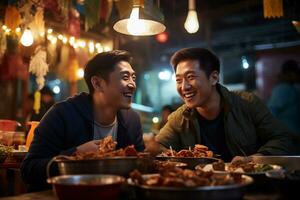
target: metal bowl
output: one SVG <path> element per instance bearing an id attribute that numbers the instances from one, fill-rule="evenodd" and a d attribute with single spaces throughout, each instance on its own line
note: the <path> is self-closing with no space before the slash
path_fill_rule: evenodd
<path id="1" fill-rule="evenodd" d="M 300 164 L 299 166 L 300 161 L 300 157 L 299 155 L 297 156 L 252 156 L 252 158 L 255 163 L 264 164 L 274 164 L 282 166 L 284 169 L 289 170 L 300 170 Z"/>
<path id="2" fill-rule="evenodd" d="M 136 169 L 144 173 L 149 173 L 152 169 L 152 163 L 149 157 L 111 157 L 94 160 L 76 160 L 62 159 L 60 157 L 54 160 L 58 164 L 58 168 L 61 175 L 82 174 L 113 174 L 128 177 L 130 172 Z"/>
<path id="3" fill-rule="evenodd" d="M 58 176 L 47 179 L 47 182 L 53 185 L 53 189 L 58 199 L 63 200 L 79 200 L 86 199 L 90 200 L 107 199 L 113 200 L 118 198 L 121 191 L 121 185 L 125 182 L 125 178 L 120 176 L 112 175 L 66 175 L 62 176 Z"/>
<path id="4" fill-rule="evenodd" d="M 160 156 L 156 156 L 156 159 L 159 160 L 165 161 L 167 160 L 175 162 L 179 162 L 186 163 L 188 169 L 195 169 L 196 166 L 200 164 L 209 164 L 220 161 L 216 158 L 205 157 L 201 157 L 197 158 L 193 157 L 170 157 Z"/>
<path id="5" fill-rule="evenodd" d="M 135 188 L 137 199 L 156 200 L 166 200 L 173 199 L 171 200 L 193 199 L 214 200 L 218 199 L 233 200 L 238 199 L 242 199 L 243 195 L 244 195 L 246 186 L 250 185 L 254 181 L 251 177 L 244 175 L 241 176 L 245 179 L 243 183 L 237 184 L 218 186 L 206 186 L 193 188 L 179 187 L 162 187 L 152 186 L 138 185 L 134 184 L 130 177 L 128 180 L 128 184 Z M 156 176 L 156 174 L 152 174 L 150 175 L 141 175 L 145 180 L 151 176 Z"/>
<path id="6" fill-rule="evenodd" d="M 275 185 L 277 190 L 279 190 L 281 195 L 283 198 L 284 199 L 294 199 L 296 195 L 300 194 L 299 193 L 300 181 L 300 170 L 280 170 L 276 171 L 272 171 L 266 172 L 266 176 L 269 178 L 273 185 Z"/>
<path id="7" fill-rule="evenodd" d="M 209 170 L 211 169 L 214 173 L 223 174 L 239 174 L 246 175 L 252 177 L 252 178 L 254 182 L 251 186 L 248 187 L 248 191 L 251 192 L 269 192 L 274 191 L 274 188 L 272 182 L 266 175 L 267 172 L 275 171 L 279 171 L 282 170 L 282 167 L 277 165 L 271 165 L 269 166 L 273 168 L 266 171 L 250 172 L 242 172 L 234 171 L 232 172 L 228 170 L 229 163 L 225 163 L 225 169 L 224 171 L 214 170 L 211 164 L 209 164 L 205 165 L 206 169 L 205 171 Z M 197 165 L 195 168 L 196 170 L 203 169 L 204 166 L 202 165 Z"/>

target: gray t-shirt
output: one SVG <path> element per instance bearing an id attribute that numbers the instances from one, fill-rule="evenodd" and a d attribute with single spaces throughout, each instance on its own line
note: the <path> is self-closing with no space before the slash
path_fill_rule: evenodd
<path id="1" fill-rule="evenodd" d="M 113 123 L 108 125 L 104 125 L 100 124 L 95 121 L 94 122 L 94 140 L 97 140 L 102 139 L 110 135 L 111 135 L 114 141 L 116 141 L 117 137 L 117 132 L 118 122 L 116 117 Z"/>

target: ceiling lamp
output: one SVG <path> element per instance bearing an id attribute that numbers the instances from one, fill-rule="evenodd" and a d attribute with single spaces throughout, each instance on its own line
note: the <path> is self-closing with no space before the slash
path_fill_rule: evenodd
<path id="1" fill-rule="evenodd" d="M 196 10 L 195 8 L 196 8 L 195 4 L 195 0 L 189 0 L 189 7 L 188 14 L 186 20 L 184 24 L 184 26 L 188 33 L 195 33 L 197 32 L 199 28 L 199 24 Z"/>
<path id="2" fill-rule="evenodd" d="M 124 34 L 138 36 L 146 36 L 155 35 L 164 32 L 166 28 L 164 24 L 163 23 L 163 18 L 164 18 L 162 14 L 157 7 L 153 6 L 153 2 L 151 3 L 148 2 L 149 7 L 145 7 L 143 4 L 142 5 L 140 0 L 134 0 L 132 9 L 131 9 L 125 13 L 124 18 L 116 22 L 113 27 L 117 32 Z"/>

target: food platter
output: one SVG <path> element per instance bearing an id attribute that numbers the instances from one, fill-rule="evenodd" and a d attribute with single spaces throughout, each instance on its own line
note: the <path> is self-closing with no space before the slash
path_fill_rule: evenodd
<path id="1" fill-rule="evenodd" d="M 246 186 L 250 185 L 254 180 L 250 177 L 242 174 L 243 181 L 242 183 L 229 185 L 210 186 L 192 187 L 191 188 L 185 187 L 166 187 L 150 186 L 135 184 L 131 178 L 128 179 L 128 184 L 135 188 L 136 194 L 139 199 L 149 199 L 164 200 L 171 199 L 175 200 L 184 199 L 210 199 L 208 200 L 217 199 L 226 199 L 231 200 L 238 199 L 242 199 L 245 191 Z M 157 174 L 150 174 L 141 176 L 145 179 L 151 178 L 153 176 L 157 176 Z"/>
<path id="2" fill-rule="evenodd" d="M 238 173 L 251 176 L 260 175 L 264 175 L 268 172 L 273 171 L 282 170 L 282 167 L 278 165 L 268 164 L 254 164 L 258 167 L 253 171 L 247 171 L 249 172 L 242 171 L 244 170 L 240 168 L 234 169 L 235 170 L 229 168 L 230 164 L 229 163 L 225 163 L 225 170 L 214 170 L 212 164 L 208 164 L 204 166 L 202 165 L 198 165 L 194 168 L 197 170 L 197 169 L 201 169 L 205 171 L 207 171 L 211 170 L 216 173 Z"/>
<path id="3" fill-rule="evenodd" d="M 219 159 L 211 157 L 177 157 L 158 156 L 157 156 L 156 157 L 157 160 L 165 161 L 169 160 L 169 161 L 185 163 L 187 164 L 187 168 L 192 169 L 193 169 L 199 164 L 209 164 L 220 161 L 219 160 Z"/>

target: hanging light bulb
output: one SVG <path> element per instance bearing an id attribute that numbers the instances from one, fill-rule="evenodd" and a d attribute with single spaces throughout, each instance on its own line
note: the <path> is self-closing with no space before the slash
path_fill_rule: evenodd
<path id="1" fill-rule="evenodd" d="M 33 43 L 33 36 L 31 30 L 27 28 L 23 33 L 21 37 L 21 40 L 20 41 L 23 46 L 27 47 L 32 45 Z"/>
<path id="2" fill-rule="evenodd" d="M 195 33 L 197 32 L 199 28 L 199 24 L 197 14 L 195 7 L 195 0 L 189 0 L 189 9 L 188 13 L 184 26 L 188 33 Z"/>
<path id="3" fill-rule="evenodd" d="M 133 0 L 133 8 L 128 10 L 122 17 L 122 19 L 121 19 L 115 23 L 113 27 L 117 32 L 129 35 L 142 36 L 146 36 L 155 35 L 165 31 L 166 28 L 163 22 L 164 17 L 157 7 L 152 4 L 148 4 L 148 7 L 142 3 L 141 2 L 143 1 L 137 0 Z"/>
<path id="4" fill-rule="evenodd" d="M 140 34 L 145 32 L 146 30 L 146 25 L 143 20 L 139 19 L 139 7 L 133 7 L 132 11 L 130 15 L 130 17 L 127 24 L 127 28 L 128 32 L 132 35 L 140 35 Z"/>

